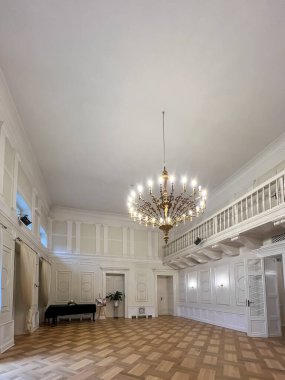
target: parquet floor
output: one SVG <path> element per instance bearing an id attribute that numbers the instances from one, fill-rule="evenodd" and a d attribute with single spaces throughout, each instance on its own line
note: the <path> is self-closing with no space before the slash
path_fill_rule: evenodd
<path id="1" fill-rule="evenodd" d="M 160 317 L 155 319 L 130 320 L 126 319 L 110 319 L 93 322 L 88 321 L 61 323 L 54 327 L 44 326 L 31 335 L 18 337 L 14 347 L 0 356 L 0 379 L 10 380 L 23 379 L 30 380 L 34 379 L 55 380 L 65 379 L 76 380 L 109 380 L 113 379 L 124 380 L 144 379 L 149 380 L 217 380 L 221 379 L 278 380 L 285 379 L 285 338 L 263 339 L 248 338 L 245 334 L 222 328 L 177 317 Z"/>

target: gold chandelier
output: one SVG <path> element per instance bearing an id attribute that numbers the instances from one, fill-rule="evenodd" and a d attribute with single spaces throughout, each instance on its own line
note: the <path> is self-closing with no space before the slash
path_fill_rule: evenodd
<path id="1" fill-rule="evenodd" d="M 194 178 L 189 185 L 186 175 L 182 177 L 180 188 L 176 189 L 174 185 L 175 180 L 174 176 L 169 176 L 165 162 L 165 145 L 164 122 L 164 111 L 162 112 L 163 120 L 163 138 L 164 160 L 164 168 L 159 179 L 159 188 L 155 196 L 154 192 L 152 180 L 148 180 L 146 195 L 143 195 L 143 186 L 138 184 L 136 192 L 133 188 L 128 198 L 128 207 L 130 216 L 134 221 L 147 226 L 158 227 L 164 234 L 164 240 L 167 245 L 169 237 L 169 231 L 180 223 L 184 223 L 187 221 L 192 221 L 193 217 L 196 217 L 205 211 L 207 194 L 206 190 L 202 190 L 201 186 L 197 186 L 197 182 Z"/>

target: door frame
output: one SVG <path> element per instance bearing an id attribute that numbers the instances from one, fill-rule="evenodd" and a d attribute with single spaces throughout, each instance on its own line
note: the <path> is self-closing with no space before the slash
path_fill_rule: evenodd
<path id="1" fill-rule="evenodd" d="M 102 276 L 103 284 L 102 288 L 103 298 L 105 297 L 106 293 L 106 276 L 109 274 L 114 274 L 123 275 L 124 277 L 124 295 L 125 293 L 124 300 L 124 318 L 129 318 L 128 313 L 128 298 L 129 290 L 128 286 L 129 280 L 129 269 L 127 268 L 122 269 L 120 268 L 110 267 L 108 268 L 102 268 Z"/>
<path id="2" fill-rule="evenodd" d="M 173 272 L 172 270 L 158 270 L 154 269 L 154 297 L 155 313 L 155 317 L 158 317 L 158 306 L 157 299 L 158 285 L 157 287 L 158 280 L 158 276 L 163 276 L 172 277 L 173 293 L 173 315 L 176 316 L 177 314 L 177 284 L 178 274 Z"/>

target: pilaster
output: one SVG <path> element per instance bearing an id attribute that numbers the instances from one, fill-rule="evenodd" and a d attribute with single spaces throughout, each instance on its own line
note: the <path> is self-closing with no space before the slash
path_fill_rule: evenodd
<path id="1" fill-rule="evenodd" d="M 108 227 L 109 226 L 105 225 L 103 227 L 104 244 L 103 250 L 104 254 L 108 254 L 109 249 L 108 244 Z"/>
<path id="2" fill-rule="evenodd" d="M 19 164 L 21 161 L 19 154 L 16 151 L 14 163 L 13 180 L 13 184 L 12 201 L 12 207 L 16 212 L 16 202 L 17 196 L 18 180 L 18 176 Z"/>
<path id="3" fill-rule="evenodd" d="M 5 160 L 5 141 L 6 137 L 3 123 L 0 127 L 0 195 L 3 195 L 4 185 L 4 178 Z"/>
<path id="4" fill-rule="evenodd" d="M 81 249 L 80 244 L 81 235 L 80 231 L 81 227 L 81 222 L 77 221 L 76 221 L 75 225 L 76 231 L 76 253 L 79 254 L 80 254 Z"/>
<path id="5" fill-rule="evenodd" d="M 101 224 L 96 224 L 96 237 L 95 241 L 96 247 L 96 254 L 100 255 L 100 242 L 101 238 L 100 234 L 101 228 Z"/>
<path id="6" fill-rule="evenodd" d="M 67 221 L 67 251 L 72 252 L 72 226 L 73 222 L 71 221 Z"/>

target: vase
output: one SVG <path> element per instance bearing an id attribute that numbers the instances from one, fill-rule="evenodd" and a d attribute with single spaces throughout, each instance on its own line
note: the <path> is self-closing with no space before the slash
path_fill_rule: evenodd
<path id="1" fill-rule="evenodd" d="M 118 307 L 119 306 L 119 302 L 120 301 L 116 300 L 114 302 L 114 307 Z"/>

